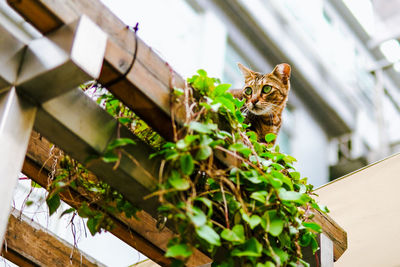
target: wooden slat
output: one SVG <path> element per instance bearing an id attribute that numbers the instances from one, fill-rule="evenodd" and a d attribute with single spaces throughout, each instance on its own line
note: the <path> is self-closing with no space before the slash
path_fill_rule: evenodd
<path id="1" fill-rule="evenodd" d="M 71 22 L 83 14 L 87 15 L 105 31 L 109 36 L 100 82 L 106 83 L 123 74 L 129 66 L 134 48 L 134 33 L 126 29 L 126 25 L 100 2 L 96 0 L 88 0 L 84 1 L 76 0 L 6 0 L 10 5 L 24 17 L 29 17 L 31 24 L 43 32 L 40 27 L 43 20 L 54 20 L 51 24 L 56 25 L 54 17 L 66 24 Z M 184 86 L 184 81 L 167 63 L 162 60 L 142 41 L 138 39 L 138 47 L 137 60 L 132 70 L 125 79 L 109 88 L 111 92 L 119 98 L 139 115 L 154 129 L 168 139 L 172 139 L 172 127 L 170 121 L 170 87 L 180 87 Z M 331 227 L 334 221 L 324 214 L 317 214 L 316 218 L 320 218 L 321 224 L 325 226 L 324 232 L 334 241 L 335 259 L 338 259 L 347 247 L 346 233 L 341 228 Z M 44 5 L 47 9 L 35 18 L 30 18 L 28 5 Z"/>
<path id="2" fill-rule="evenodd" d="M 315 218 L 314 216 L 313 221 L 321 225 L 323 231 L 332 241 L 334 246 L 333 248 L 334 260 L 337 261 L 347 248 L 347 234 L 345 230 L 341 227 L 328 215 L 320 212 L 314 209 Z"/>
<path id="3" fill-rule="evenodd" d="M 1 254 L 3 255 L 0 255 L 9 261 L 19 266 L 28 267 L 38 267 L 38 265 L 27 259 L 10 248 L 5 246 L 4 245 Z"/>
<path id="4" fill-rule="evenodd" d="M 173 234 L 167 227 L 160 231 L 156 228 L 156 220 L 149 214 L 143 211 L 137 213 L 138 220 L 134 218 L 128 218 L 122 214 L 111 214 L 110 216 L 113 220 L 116 227 L 110 231 L 111 233 L 139 251 L 155 262 L 163 266 L 167 266 L 171 264 L 170 260 L 164 256 L 168 241 L 172 238 Z M 44 138 L 35 132 L 33 132 L 28 148 L 27 155 L 23 167 L 22 172 L 30 178 L 46 189 L 48 186 L 48 173 L 51 168 L 52 161 L 50 155 L 51 144 Z M 75 208 L 79 207 L 83 201 L 94 203 L 93 199 L 89 199 L 87 195 L 84 197 L 74 190 L 68 188 L 60 194 L 63 201 Z M 207 263 L 211 260 L 197 249 L 194 254 L 188 262 L 187 266 L 196 266 L 200 263 Z"/>
<path id="5" fill-rule="evenodd" d="M 10 216 L 5 239 L 7 252 L 3 253 L 5 257 L 10 260 L 21 266 L 57 266 L 61 267 L 70 266 L 83 266 L 87 267 L 96 266 L 104 266 L 75 248 L 70 244 L 62 240 L 48 232 L 41 226 L 20 213 L 19 211 L 14 210 Z"/>

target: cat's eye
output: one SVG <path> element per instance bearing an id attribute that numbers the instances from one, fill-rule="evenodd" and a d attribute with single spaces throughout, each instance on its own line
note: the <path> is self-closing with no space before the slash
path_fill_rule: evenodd
<path id="1" fill-rule="evenodd" d="M 272 87 L 268 85 L 264 85 L 262 89 L 262 92 L 266 94 L 267 93 L 269 93 L 272 89 Z"/>
<path id="2" fill-rule="evenodd" d="M 244 91 L 245 94 L 247 95 L 251 95 L 252 93 L 252 88 L 248 87 L 246 87 Z"/>

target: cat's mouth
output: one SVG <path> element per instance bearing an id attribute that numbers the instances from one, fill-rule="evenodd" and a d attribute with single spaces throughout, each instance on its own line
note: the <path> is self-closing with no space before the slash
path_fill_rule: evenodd
<path id="1" fill-rule="evenodd" d="M 248 110 L 251 110 L 249 111 L 256 115 L 263 115 L 267 113 L 268 113 L 268 108 L 262 107 L 254 106 Z"/>

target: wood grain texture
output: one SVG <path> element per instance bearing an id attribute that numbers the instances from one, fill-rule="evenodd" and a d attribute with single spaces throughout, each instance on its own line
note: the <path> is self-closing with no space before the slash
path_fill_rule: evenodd
<path id="1" fill-rule="evenodd" d="M 135 38 L 138 38 L 137 58 L 132 70 L 122 81 L 108 88 L 117 97 L 146 121 L 150 126 L 168 139 L 172 139 L 172 126 L 169 119 L 170 111 L 170 87 L 183 87 L 185 83 L 182 77 L 178 74 L 147 45 L 131 31 L 127 29 L 125 24 L 119 19 L 106 7 L 98 0 L 60 0 L 56 1 L 50 0 L 7 0 L 10 5 L 40 31 L 44 34 L 58 28 L 60 21 L 65 24 L 71 23 L 84 13 L 109 35 L 103 68 L 98 81 L 104 84 L 124 74 L 131 62 L 135 48 Z M 39 14 L 32 16 L 30 9 L 32 5 Z M 42 6 L 47 8 L 38 8 Z"/>
<path id="2" fill-rule="evenodd" d="M 137 213 L 138 220 L 134 218 L 128 218 L 123 214 L 109 214 L 115 224 L 115 228 L 110 231 L 114 235 L 129 245 L 133 247 L 148 257 L 155 262 L 163 266 L 169 266 L 172 261 L 164 256 L 167 246 L 169 240 L 173 237 L 173 233 L 167 227 L 160 231 L 156 227 L 156 220 L 149 214 L 143 211 Z M 35 132 L 33 132 L 31 137 L 22 171 L 27 176 L 45 188 L 49 186 L 48 174 L 52 169 L 53 160 L 50 154 L 58 154 L 60 151 L 56 148 L 52 148 L 52 144 Z M 96 202 L 88 195 L 83 193 L 70 188 L 66 188 L 60 195 L 62 200 L 73 207 L 78 208 L 84 200 L 90 204 Z M 200 263 L 206 263 L 212 261 L 205 255 L 196 249 L 186 266 L 196 266 Z"/>
<path id="3" fill-rule="evenodd" d="M 340 257 L 347 249 L 347 232 L 341 227 L 328 215 L 316 210 L 314 210 L 315 217 L 311 220 L 321 225 L 324 234 L 332 240 L 334 246 L 333 249 L 334 257 L 334 261 L 337 261 Z"/>
<path id="4" fill-rule="evenodd" d="M 75 248 L 67 242 L 60 239 L 48 232 L 41 226 L 23 215 L 21 215 L 19 211 L 14 210 L 10 216 L 5 240 L 7 249 L 10 249 L 10 254 L 5 254 L 4 256 L 9 257 L 10 261 L 14 261 L 22 266 L 49 266 L 53 267 L 78 266 L 86 267 L 99 266 L 104 266 Z"/>

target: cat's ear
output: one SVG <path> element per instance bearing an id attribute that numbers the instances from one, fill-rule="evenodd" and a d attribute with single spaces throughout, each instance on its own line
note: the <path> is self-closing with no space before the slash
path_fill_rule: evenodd
<path id="1" fill-rule="evenodd" d="M 256 77 L 256 73 L 243 65 L 240 63 L 238 63 L 238 66 L 242 73 L 245 79 L 245 81 L 252 79 L 254 79 Z"/>
<path id="2" fill-rule="evenodd" d="M 287 84 L 290 78 L 291 70 L 291 69 L 290 65 L 285 63 L 280 63 L 282 64 L 278 64 L 274 69 L 272 73 L 276 76 L 280 78 L 284 84 Z"/>

